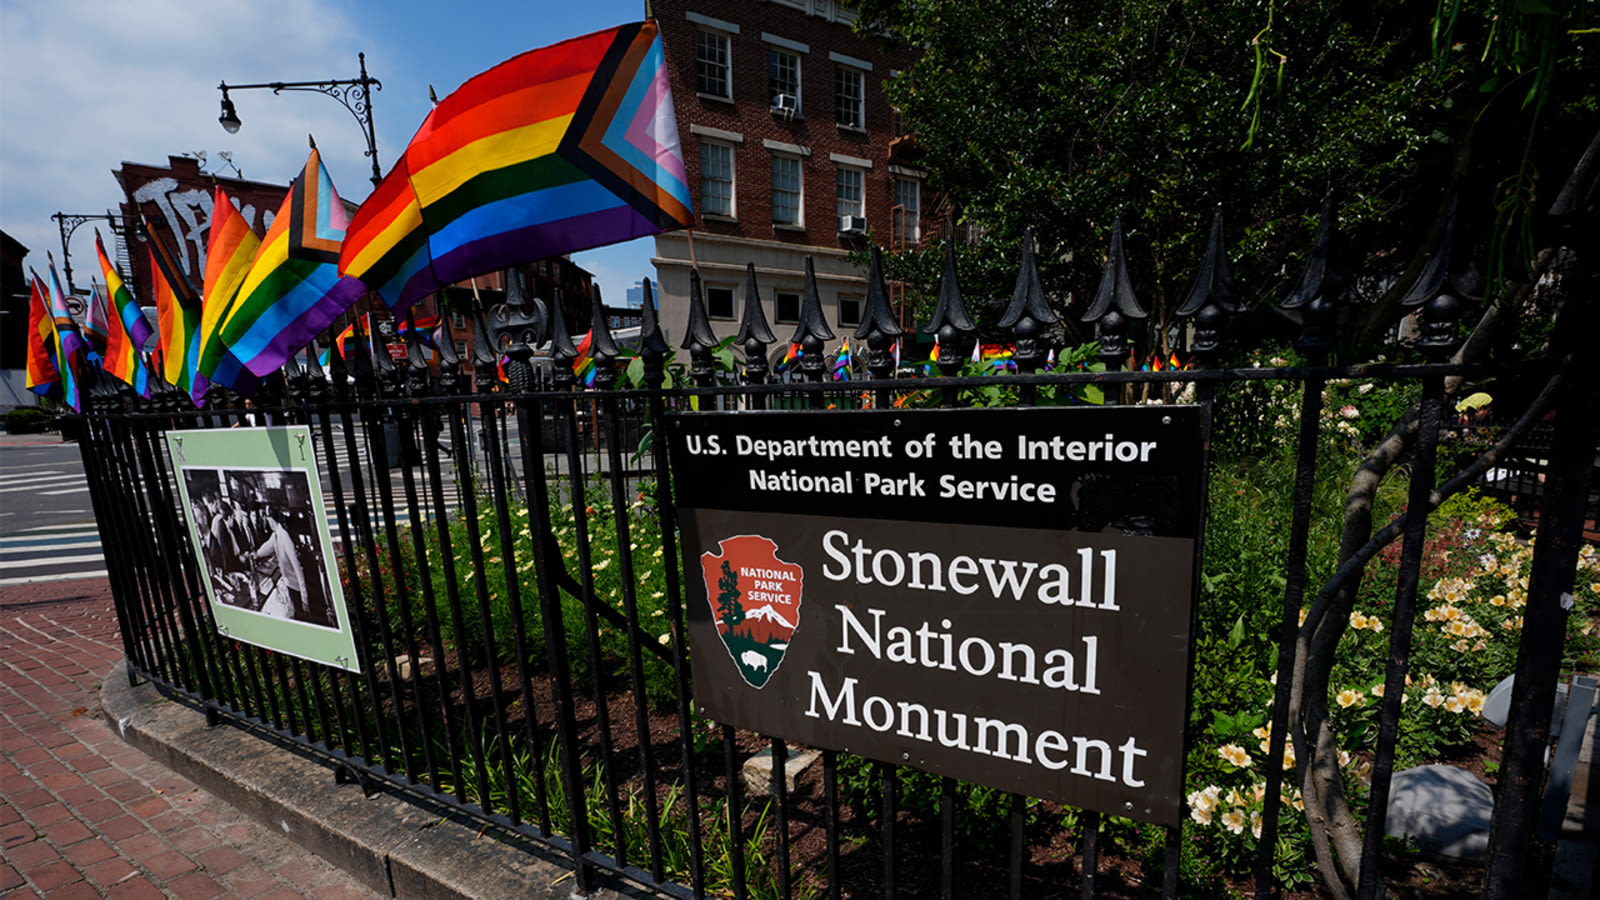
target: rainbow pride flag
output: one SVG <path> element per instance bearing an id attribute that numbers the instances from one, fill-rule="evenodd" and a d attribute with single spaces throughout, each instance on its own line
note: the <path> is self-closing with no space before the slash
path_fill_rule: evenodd
<path id="1" fill-rule="evenodd" d="M 133 388 L 139 395 L 148 399 L 151 393 L 149 374 L 139 350 L 121 319 L 114 317 L 109 321 L 106 348 L 100 365 L 104 371 Z"/>
<path id="2" fill-rule="evenodd" d="M 785 369 L 800 359 L 804 355 L 799 342 L 791 342 L 785 354 L 779 362 L 779 369 Z"/>
<path id="3" fill-rule="evenodd" d="M 522 54 L 472 78 L 433 107 L 400 159 L 353 218 L 339 259 L 339 273 L 361 279 L 398 313 L 441 287 L 516 264 L 621 241 L 691 224 L 690 198 L 661 42 L 654 21 L 602 31 Z"/>
<path id="4" fill-rule="evenodd" d="M 851 376 L 851 351 L 848 336 L 843 341 L 834 361 L 832 377 L 834 381 L 849 380 Z"/>
<path id="5" fill-rule="evenodd" d="M 102 273 L 106 284 L 109 302 L 137 350 L 143 350 L 154 332 L 137 302 L 133 297 L 119 271 L 106 253 L 101 236 L 96 229 L 96 250 Z"/>
<path id="6" fill-rule="evenodd" d="M 154 299 L 158 314 L 158 347 L 161 358 L 161 375 L 166 381 L 193 397 L 204 396 L 204 387 L 196 388 L 194 371 L 189 365 L 189 347 L 195 337 L 201 316 L 201 301 L 199 293 L 180 266 L 173 251 L 160 236 L 146 225 L 145 230 L 150 254 Z"/>
<path id="7" fill-rule="evenodd" d="M 108 316 L 106 350 L 101 363 L 103 369 L 128 385 L 145 398 L 150 397 L 149 373 L 142 356 L 142 350 L 151 333 L 150 327 L 142 312 L 132 298 L 118 270 L 105 253 L 98 231 L 96 237 L 97 254 L 106 283 L 109 307 L 115 308 L 117 314 Z"/>
<path id="8" fill-rule="evenodd" d="M 70 311 L 67 294 L 62 287 L 51 255 L 48 268 L 50 278 L 47 295 L 49 310 L 56 332 L 62 359 L 67 361 L 69 369 L 75 368 L 78 358 L 88 352 L 91 348 L 78 329 Z"/>
<path id="9" fill-rule="evenodd" d="M 62 400 L 62 378 L 56 362 L 57 356 L 55 333 L 42 282 L 37 274 L 33 273 L 31 279 L 31 289 L 25 370 L 25 388 L 39 395 L 57 401 Z"/>
<path id="10" fill-rule="evenodd" d="M 592 387 L 596 378 L 596 366 L 591 354 L 593 337 L 592 327 L 584 336 L 576 348 L 577 354 L 574 358 L 572 364 L 574 375 L 587 387 Z"/>
<path id="11" fill-rule="evenodd" d="M 107 303 L 105 296 L 98 283 L 91 281 L 91 290 L 90 297 L 85 309 L 84 322 L 84 332 L 92 353 L 97 353 L 105 347 L 109 334 Z"/>
<path id="12" fill-rule="evenodd" d="M 290 189 L 221 323 L 220 338 L 244 368 L 258 376 L 269 375 L 358 300 L 367 290 L 359 281 L 338 275 L 337 260 L 350 218 L 314 148 Z"/>
<path id="13" fill-rule="evenodd" d="M 237 387 L 253 393 L 256 380 L 230 351 L 220 337 L 221 326 L 232 306 L 240 286 L 249 272 L 260 245 L 259 239 L 220 185 L 215 190 L 202 293 L 202 311 L 197 337 L 191 348 L 191 364 L 208 379 L 227 387 Z"/>

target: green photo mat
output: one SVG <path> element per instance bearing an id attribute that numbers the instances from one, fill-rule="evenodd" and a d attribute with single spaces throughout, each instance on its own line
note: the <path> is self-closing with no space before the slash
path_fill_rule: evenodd
<path id="1" fill-rule="evenodd" d="M 360 664 L 327 523 L 318 467 L 309 428 L 305 426 L 168 431 L 167 445 L 180 493 L 184 515 L 217 629 L 224 636 L 289 655 L 358 673 Z"/>

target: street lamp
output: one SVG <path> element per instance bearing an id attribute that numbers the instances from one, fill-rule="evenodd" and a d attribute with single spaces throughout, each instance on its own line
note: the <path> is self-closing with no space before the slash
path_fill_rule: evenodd
<path id="1" fill-rule="evenodd" d="M 71 214 L 56 212 L 50 217 L 58 222 L 63 253 L 63 267 L 69 294 L 76 294 L 76 289 L 72 279 L 69 244 L 71 237 L 77 228 L 89 221 L 102 219 L 107 220 L 114 235 L 121 235 L 117 217 L 108 211 L 104 214 Z"/>
<path id="2" fill-rule="evenodd" d="M 219 122 L 229 134 L 237 133 L 242 124 L 234 104 L 229 95 L 229 90 L 270 89 L 276 94 L 285 91 L 304 91 L 322 93 L 341 103 L 356 119 L 363 130 L 367 145 L 366 156 L 372 160 L 372 183 L 377 186 L 382 177 L 377 153 L 370 94 L 372 88 L 382 89 L 381 81 L 369 76 L 365 67 L 364 52 L 357 55 L 360 63 L 360 76 L 354 79 L 334 79 L 318 81 L 278 82 L 230 85 L 224 81 L 218 85 L 222 95 Z"/>

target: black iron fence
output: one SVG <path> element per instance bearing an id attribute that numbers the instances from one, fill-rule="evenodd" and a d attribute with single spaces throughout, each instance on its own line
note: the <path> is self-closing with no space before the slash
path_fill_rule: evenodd
<path id="1" fill-rule="evenodd" d="M 306 361 L 269 386 L 254 410 L 271 424 L 309 426 L 336 559 L 359 665 L 327 666 L 230 637 L 207 602 L 208 547 L 194 547 L 168 434 L 234 426 L 243 411 L 223 400 L 197 412 L 171 394 L 147 403 L 101 394 L 82 425 L 82 447 L 132 672 L 204 707 L 213 722 L 245 721 L 318 751 L 338 774 L 372 789 L 419 793 L 477 819 L 539 839 L 569 854 L 579 892 L 607 869 L 677 896 L 1014 896 L 1177 894 L 1192 839 L 1176 826 L 1125 841 L 1130 826 L 1093 812 L 1003 796 L 829 749 L 794 781 L 780 764 L 751 784 L 742 769 L 757 750 L 785 762 L 797 747 L 700 718 L 692 695 L 685 621 L 686 597 L 663 422 L 671 411 L 1154 402 L 1196 403 L 1215 427 L 1206 438 L 1256 448 L 1294 434 L 1293 475 L 1278 501 L 1293 509 L 1284 557 L 1275 561 L 1276 685 L 1262 759 L 1313 758 L 1317 716 L 1328 718 L 1329 686 L 1296 666 L 1319 643 L 1344 632 L 1361 566 L 1403 538 L 1382 632 L 1392 643 L 1372 728 L 1364 831 L 1336 846 L 1363 897 L 1376 897 L 1428 520 L 1409 513 L 1346 540 L 1333 568 L 1308 555 L 1318 485 L 1349 476 L 1330 461 L 1329 442 L 1391 447 L 1362 468 L 1409 464 L 1408 510 L 1426 512 L 1467 484 L 1499 485 L 1520 459 L 1540 459 L 1543 480 L 1517 493 L 1539 502 L 1512 707 L 1501 764 L 1487 896 L 1516 897 L 1546 874 L 1530 830 L 1540 807 L 1544 747 L 1569 617 L 1560 600 L 1573 586 L 1596 453 L 1595 370 L 1560 340 L 1593 332 L 1593 295 L 1568 303 L 1550 355 L 1452 362 L 1462 305 L 1440 284 L 1416 292 L 1425 325 L 1409 363 L 1355 364 L 1337 361 L 1338 299 L 1312 274 L 1289 304 L 1304 320 L 1297 365 L 1224 365 L 1223 323 L 1240 306 L 1226 278 L 1199 283 L 1183 310 L 1189 337 L 1178 368 L 1123 372 L 1130 318 L 1143 312 L 1115 276 L 1092 306 L 1098 355 L 1061 367 L 1045 338 L 1056 321 L 1027 259 L 1006 325 L 1015 337 L 1007 372 L 963 373 L 976 338 L 951 278 L 928 328 L 940 348 L 925 377 L 895 377 L 899 327 L 875 279 L 856 343 L 867 348 L 854 380 L 833 380 L 821 348 L 829 334 L 811 290 L 797 334 L 799 381 L 774 381 L 767 367 L 774 336 L 748 305 L 736 374 L 720 369 L 698 295 L 687 328 L 688 367 L 674 365 L 647 301 L 637 359 L 622 357 L 596 317 L 593 387 L 578 384 L 558 308 L 546 370 L 529 365 L 542 336 L 513 328 L 537 318 L 516 307 L 485 318 L 471 385 L 448 346 L 431 364 L 421 346 L 360 382 Z M 1518 385 L 1533 400 L 1480 433 L 1468 453 L 1446 428 L 1464 380 Z M 1410 386 L 1394 430 L 1348 435 L 1343 409 L 1326 409 L 1331 385 Z M 1297 809 L 1268 801 L 1242 830 L 1257 831 L 1256 894 L 1272 894 L 1278 837 Z M 1267 798 L 1317 784 L 1302 766 L 1264 766 Z M 1210 818 L 1212 799 L 1190 797 L 1192 822 Z M 1227 641 L 1198 619 L 1197 642 Z M 1212 712 L 1191 715 L 1191 742 Z"/>

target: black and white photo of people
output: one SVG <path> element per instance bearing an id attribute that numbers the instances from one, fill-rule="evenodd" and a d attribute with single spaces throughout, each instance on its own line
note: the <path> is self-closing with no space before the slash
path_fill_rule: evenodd
<path id="1" fill-rule="evenodd" d="M 193 518 L 217 602 L 265 615 L 330 628 L 338 628 L 306 474 L 302 471 L 189 468 L 183 469 Z"/>

